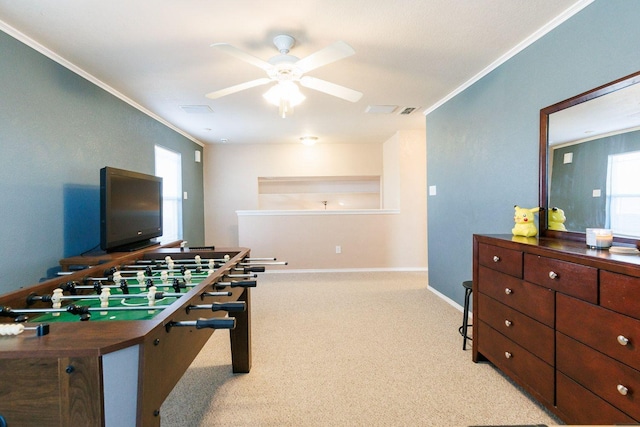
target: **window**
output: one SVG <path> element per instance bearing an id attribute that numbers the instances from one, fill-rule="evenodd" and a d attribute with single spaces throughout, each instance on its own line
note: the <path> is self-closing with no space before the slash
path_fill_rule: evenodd
<path id="1" fill-rule="evenodd" d="M 627 236 L 640 236 L 640 151 L 609 155 L 608 161 L 606 226 L 611 229 L 616 235 Z"/>
<path id="2" fill-rule="evenodd" d="M 183 235 L 182 224 L 182 207 L 181 154 L 157 145 L 155 147 L 155 175 L 163 178 L 163 241 L 181 240 Z"/>

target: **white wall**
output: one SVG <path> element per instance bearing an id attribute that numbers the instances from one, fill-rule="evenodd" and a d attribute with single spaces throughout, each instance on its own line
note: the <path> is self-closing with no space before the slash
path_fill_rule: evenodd
<path id="1" fill-rule="evenodd" d="M 326 164 L 315 163 L 313 168 L 307 167 L 303 172 L 309 175 L 328 175 L 332 169 L 336 175 L 355 174 L 382 174 L 371 167 L 375 158 L 377 168 L 384 167 L 383 184 L 385 196 L 393 200 L 391 210 L 351 211 L 257 211 L 257 202 L 251 208 L 241 208 L 233 227 L 237 227 L 239 245 L 251 248 L 253 257 L 275 257 L 289 262 L 289 266 L 271 268 L 271 270 L 370 269 L 407 270 L 427 268 L 426 227 L 426 147 L 424 131 L 399 132 L 372 152 L 370 146 L 361 145 L 333 146 L 317 154 L 316 160 L 324 159 Z M 300 176 L 303 171 L 298 164 L 283 163 L 275 159 L 308 152 L 289 145 L 271 148 L 259 147 L 260 154 L 248 154 L 245 149 L 229 150 L 249 167 L 246 180 L 257 182 L 257 176 L 284 175 Z M 238 163 L 219 159 L 218 165 L 232 167 Z M 348 155 L 357 161 L 353 167 L 343 162 Z M 224 200 L 216 201 L 213 196 L 210 203 L 224 207 Z M 267 161 L 255 161 L 269 158 L 278 164 L 264 165 Z M 257 185 L 253 185 L 253 197 L 257 198 Z M 336 246 L 341 246 L 341 253 L 336 254 Z M 370 158 L 370 162 L 361 162 L 366 157 Z M 214 195 L 205 187 L 207 195 Z M 216 169 L 207 164 L 207 170 Z M 391 184 L 385 182 L 388 174 Z M 294 152 L 287 154 L 287 147 Z M 254 162 L 247 162 L 247 158 L 252 158 Z M 337 163 L 342 168 L 334 168 Z M 248 199 L 246 205 L 252 205 Z M 207 233 L 207 242 L 211 242 Z M 231 190 L 234 195 L 239 192 Z M 225 173 L 221 170 L 213 172 Z"/>
<path id="2" fill-rule="evenodd" d="M 382 209 L 398 209 L 400 206 L 400 175 L 401 171 L 400 158 L 400 136 L 397 132 L 393 137 L 386 141 L 383 145 L 383 169 L 382 192 Z"/>
<path id="3" fill-rule="evenodd" d="M 408 263 L 413 257 L 403 258 L 403 262 L 399 263 L 393 247 L 394 223 L 399 214 L 393 212 L 385 213 L 379 210 L 362 211 L 247 211 L 239 213 L 239 238 L 241 246 L 250 248 L 253 257 L 275 257 L 280 260 L 289 262 L 287 266 L 273 266 L 268 270 L 322 270 L 351 269 L 408 269 L 416 266 Z M 340 253 L 336 253 L 336 246 L 340 246 Z"/>
<path id="4" fill-rule="evenodd" d="M 393 265 L 402 266 L 427 267 L 427 217 L 426 136 L 423 130 L 399 132 L 392 138 L 385 143 L 383 186 L 384 190 L 384 200 L 392 200 L 400 205 L 382 205 L 386 208 L 399 208 L 400 214 L 392 218 L 392 232 L 386 244 L 392 256 L 391 261 Z M 389 178 L 393 185 L 387 185 L 387 170 L 393 171 Z M 387 151 L 388 143 L 391 150 Z"/>
<path id="5" fill-rule="evenodd" d="M 382 175 L 382 153 L 381 144 L 324 144 L 320 142 L 313 146 L 306 146 L 302 144 L 263 144 L 226 145 L 220 144 L 206 146 L 204 154 L 205 231 L 205 241 L 207 245 L 228 246 L 239 246 L 236 210 L 258 210 L 258 177 L 281 176 L 327 176 Z"/>

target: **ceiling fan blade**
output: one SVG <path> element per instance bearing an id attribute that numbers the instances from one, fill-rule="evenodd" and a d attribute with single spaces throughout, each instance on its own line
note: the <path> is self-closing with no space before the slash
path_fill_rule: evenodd
<path id="1" fill-rule="evenodd" d="M 234 93 L 254 87 L 266 84 L 272 81 L 271 79 L 264 77 L 266 78 L 262 78 L 250 81 L 223 89 L 206 94 L 205 96 L 210 99 L 215 99 Z"/>
<path id="2" fill-rule="evenodd" d="M 268 71 L 273 68 L 272 64 L 235 47 L 229 44 L 225 43 L 215 43 L 210 46 L 218 49 L 230 55 L 249 63 L 258 67 L 266 71 Z"/>
<path id="3" fill-rule="evenodd" d="M 301 69 L 304 74 L 309 71 L 320 67 L 355 54 L 355 50 L 348 44 L 342 41 L 338 41 L 329 46 L 306 57 L 297 61 L 296 66 Z"/>
<path id="4" fill-rule="evenodd" d="M 300 84 L 305 87 L 329 94 L 351 102 L 357 102 L 363 95 L 362 93 L 342 86 L 309 76 L 305 76 L 300 79 Z"/>

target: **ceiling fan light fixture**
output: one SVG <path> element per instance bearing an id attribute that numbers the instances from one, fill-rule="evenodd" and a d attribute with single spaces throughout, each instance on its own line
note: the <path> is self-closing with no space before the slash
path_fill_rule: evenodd
<path id="1" fill-rule="evenodd" d="M 343 41 L 336 42 L 302 59 L 289 54 L 290 49 L 295 45 L 295 39 L 289 35 L 277 35 L 273 41 L 280 54 L 265 61 L 227 43 L 215 43 L 210 46 L 262 69 L 268 76 L 262 78 L 249 81 L 209 93 L 204 96 L 210 99 L 217 99 L 241 91 L 273 82 L 278 83 L 263 95 L 268 102 L 279 107 L 281 118 L 293 112 L 293 107 L 301 103 L 306 98 L 300 93 L 297 81 L 301 86 L 352 102 L 358 102 L 363 95 L 359 92 L 333 83 L 309 76 L 305 74 L 311 71 L 355 54 L 354 49 Z"/>
<path id="2" fill-rule="evenodd" d="M 318 138 L 319 137 L 313 136 L 302 136 L 304 137 L 300 137 L 300 141 L 305 145 L 310 146 L 314 145 L 317 142 Z"/>
<path id="3" fill-rule="evenodd" d="M 269 89 L 263 96 L 268 102 L 276 106 L 280 106 L 282 100 L 288 101 L 289 105 L 292 107 L 299 105 L 306 97 L 301 93 L 298 87 L 295 83 L 288 81 L 280 82 Z"/>
<path id="4" fill-rule="evenodd" d="M 287 114 L 293 114 L 293 107 L 297 106 L 306 98 L 300 91 L 298 87 L 294 82 L 288 81 L 283 81 L 271 87 L 263 96 L 269 103 L 279 107 L 279 113 L 281 117 L 285 118 Z"/>

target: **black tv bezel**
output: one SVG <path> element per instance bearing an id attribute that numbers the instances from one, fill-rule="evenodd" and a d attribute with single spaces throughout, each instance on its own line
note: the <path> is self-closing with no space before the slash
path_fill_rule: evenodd
<path id="1" fill-rule="evenodd" d="M 163 208 L 162 191 L 163 185 L 162 178 L 157 176 L 107 166 L 100 169 L 100 245 L 101 249 L 107 252 L 125 252 L 132 251 L 156 244 L 158 242 L 151 240 L 163 235 Z M 110 224 L 111 194 L 110 190 L 111 186 L 111 178 L 116 175 L 125 177 L 131 179 L 150 181 L 159 183 L 159 213 L 160 225 L 159 229 L 155 228 L 149 229 L 139 230 L 141 234 L 132 235 L 112 241 L 108 240 L 108 231 Z"/>

